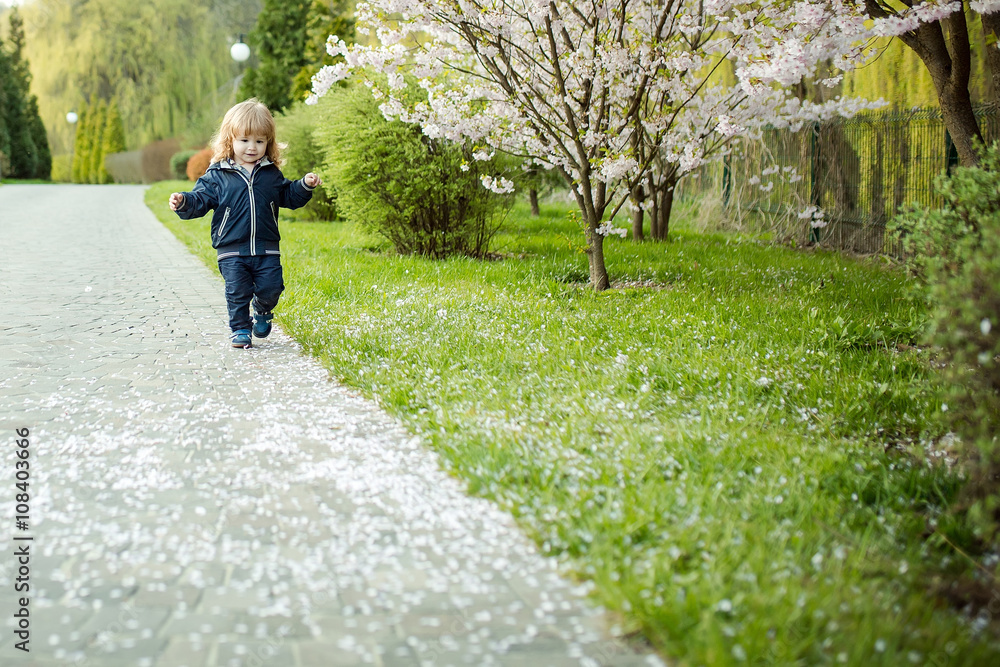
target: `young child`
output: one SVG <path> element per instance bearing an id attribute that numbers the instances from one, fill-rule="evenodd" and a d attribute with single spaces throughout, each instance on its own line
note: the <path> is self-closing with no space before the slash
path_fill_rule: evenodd
<path id="1" fill-rule="evenodd" d="M 253 98 L 235 106 L 226 113 L 220 128 L 212 140 L 212 163 L 191 192 L 171 193 L 169 207 L 183 219 L 199 218 L 214 208 L 211 226 L 212 247 L 216 248 L 219 269 L 224 279 L 233 347 L 250 348 L 252 344 L 251 333 L 258 338 L 266 338 L 271 330 L 272 312 L 284 287 L 279 252 L 278 207 L 294 209 L 305 205 L 321 181 L 315 173 L 308 173 L 299 181 L 286 180 L 279 169 L 281 147 L 275 140 L 275 123 L 267 107 Z"/>

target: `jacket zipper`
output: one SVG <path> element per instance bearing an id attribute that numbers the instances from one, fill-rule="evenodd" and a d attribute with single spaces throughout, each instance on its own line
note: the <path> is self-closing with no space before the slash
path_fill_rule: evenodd
<path id="1" fill-rule="evenodd" d="M 217 240 L 220 242 L 223 236 L 223 232 L 229 216 L 231 208 L 227 207 L 222 221 L 219 228 L 217 235 Z"/>
<path id="2" fill-rule="evenodd" d="M 270 206 L 272 214 L 272 217 L 275 224 L 275 227 L 277 227 L 277 208 L 274 202 L 270 202 Z"/>
<path id="3" fill-rule="evenodd" d="M 240 177 L 244 179 L 248 186 L 248 190 L 251 209 L 251 223 L 250 246 L 250 255 L 255 255 L 254 249 L 255 241 L 256 227 L 255 204 L 252 186 L 252 183 L 254 172 L 251 172 L 249 179 L 241 170 L 237 169 L 236 171 Z"/>

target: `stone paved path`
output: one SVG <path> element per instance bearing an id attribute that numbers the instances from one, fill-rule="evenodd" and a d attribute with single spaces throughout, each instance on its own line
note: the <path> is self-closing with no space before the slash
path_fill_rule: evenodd
<path id="1" fill-rule="evenodd" d="M 276 665 L 655 665 L 659 660 L 639 654 L 608 634 L 608 620 L 519 533 L 509 518 L 484 501 L 466 497 L 459 483 L 440 471 L 435 457 L 372 404 L 329 381 L 327 373 L 278 330 L 252 351 L 229 348 L 221 279 L 190 255 L 145 209 L 140 186 L 6 186 L 0 187 L 0 406 L 0 520 L 9 522 L 0 563 L 0 664 L 117 666 Z M 30 642 L 28 655 L 14 647 L 16 547 L 30 545 Z M 24 532 L 14 526 L 16 428 L 30 428 L 30 527 Z"/>

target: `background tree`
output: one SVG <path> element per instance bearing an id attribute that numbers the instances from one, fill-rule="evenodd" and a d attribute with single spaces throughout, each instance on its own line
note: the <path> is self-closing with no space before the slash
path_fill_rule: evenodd
<path id="1" fill-rule="evenodd" d="M 95 184 L 101 182 L 101 172 L 103 168 L 104 156 L 104 132 L 106 124 L 107 110 L 107 104 L 102 100 L 98 100 L 90 109 L 88 126 L 90 151 L 86 169 L 86 182 Z"/>
<path id="2" fill-rule="evenodd" d="M 112 101 L 108 104 L 102 138 L 102 157 L 98 169 L 98 183 L 109 183 L 113 180 L 107 170 L 104 158 L 115 153 L 126 151 L 124 129 L 116 102 Z"/>
<path id="3" fill-rule="evenodd" d="M 239 89 L 239 98 L 255 97 L 276 113 L 291 105 L 293 80 L 302 68 L 307 65 L 306 49 L 312 0 L 265 0 L 263 8 L 253 29 L 248 36 L 248 42 L 257 55 L 257 66 L 247 70 Z"/>
<path id="4" fill-rule="evenodd" d="M 128 148 L 138 148 L 161 138 L 182 137 L 191 144 L 206 140 L 235 98 L 234 86 L 238 68 L 227 51 L 239 32 L 248 32 L 260 7 L 260 0 L 54 0 L 33 0 L 20 8 L 26 36 L 25 54 L 31 63 L 33 75 L 32 89 L 38 97 L 38 109 L 47 129 L 53 155 L 69 154 L 76 129 L 64 121 L 67 111 L 81 109 L 90 98 L 116 101 Z"/>
<path id="5" fill-rule="evenodd" d="M 830 21 L 830 12 L 809 3 L 764 2 L 760 11 L 738 11 L 729 0 L 678 0 L 667 4 L 656 0 L 599 0 L 583 5 L 562 0 L 539 3 L 511 0 L 451 2 L 444 0 L 412 0 L 401 15 L 396 0 L 374 0 L 359 9 L 359 22 L 374 30 L 381 44 L 349 47 L 342 40 L 329 46 L 332 55 L 345 55 L 347 62 L 324 68 L 316 77 L 315 89 L 318 96 L 360 64 L 388 75 L 388 86 L 371 85 L 386 116 L 419 123 L 430 138 L 468 139 L 532 160 L 537 166 L 558 171 L 578 201 L 592 286 L 600 291 L 610 286 L 603 250 L 604 235 L 618 232 L 609 221 L 630 196 L 634 186 L 650 177 L 657 161 L 672 166 L 652 183 L 666 213 L 675 180 L 694 169 L 730 138 L 778 118 L 801 120 L 818 112 L 776 89 L 773 84 L 789 86 L 815 73 L 815 64 L 836 53 L 854 53 L 854 43 L 865 35 L 862 24 Z M 410 69 L 430 93 L 428 102 L 409 106 L 397 94 L 408 86 L 400 70 Z M 739 83 L 727 86 L 713 77 L 721 62 L 733 61 Z M 513 185 L 485 174 L 483 183 L 502 193 Z"/>
<path id="6" fill-rule="evenodd" d="M 15 7 L 9 14 L 9 43 L 0 42 L 0 134 L 0 152 L 4 153 L 10 175 L 19 178 L 48 178 L 51 168 L 51 157 L 44 127 L 38 114 L 37 99 L 30 92 L 31 76 L 28 63 L 24 56 L 25 38 L 22 17 Z"/>
<path id="7" fill-rule="evenodd" d="M 972 68 L 972 51 L 969 18 L 972 9 L 979 13 L 983 39 L 986 45 L 986 59 L 993 83 L 994 102 L 1000 102 L 1000 58 L 996 46 L 1000 31 L 1000 0 L 986 0 L 967 2 L 948 0 L 918 4 L 909 0 L 902 0 L 903 7 L 885 0 L 865 0 L 865 9 L 875 21 L 873 32 L 880 35 L 895 36 L 918 55 L 930 74 L 945 123 L 963 165 L 978 165 L 979 156 L 974 147 L 976 141 L 983 142 L 983 136 L 973 111 L 970 87 Z"/>
<path id="8" fill-rule="evenodd" d="M 334 34 L 349 43 L 355 42 L 355 22 L 351 14 L 353 10 L 353 3 L 348 0 L 313 0 L 310 8 L 307 32 L 307 40 L 304 56 L 306 63 L 295 76 L 292 86 L 292 100 L 297 101 L 304 100 L 312 91 L 312 78 L 322 67 L 335 64 L 337 60 L 327 52 L 326 46 L 327 38 Z"/>
<path id="9" fill-rule="evenodd" d="M 72 169 L 72 182 L 77 183 L 84 183 L 88 181 L 89 175 L 90 153 L 90 113 L 89 106 L 84 108 L 79 112 L 75 130 L 76 130 L 73 152 Z"/>

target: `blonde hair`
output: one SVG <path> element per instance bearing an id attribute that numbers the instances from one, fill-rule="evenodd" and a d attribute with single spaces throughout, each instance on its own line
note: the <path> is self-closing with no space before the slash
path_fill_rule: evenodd
<path id="1" fill-rule="evenodd" d="M 219 129 L 212 138 L 211 145 L 213 150 L 212 163 L 234 157 L 233 141 L 236 137 L 252 135 L 265 137 L 267 141 L 266 156 L 276 165 L 281 166 L 280 150 L 286 146 L 277 142 L 275 138 L 276 129 L 274 120 L 268 108 L 254 97 L 232 107 L 226 114 Z"/>

